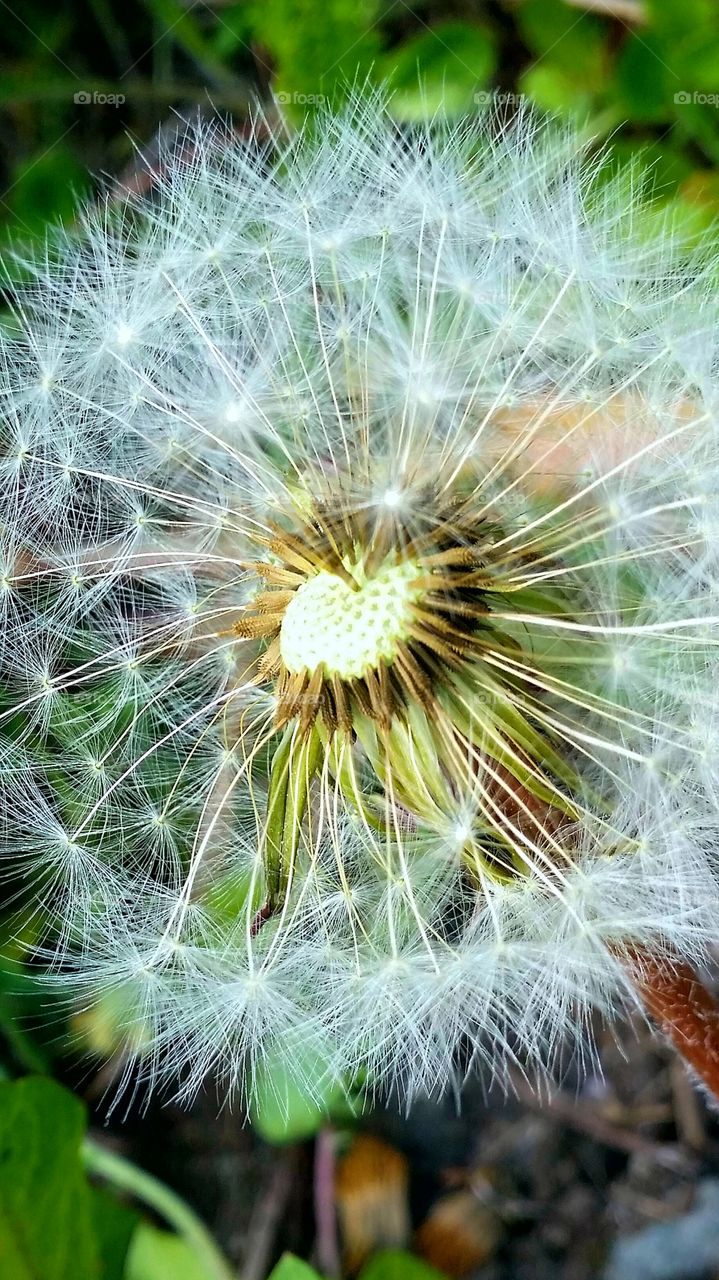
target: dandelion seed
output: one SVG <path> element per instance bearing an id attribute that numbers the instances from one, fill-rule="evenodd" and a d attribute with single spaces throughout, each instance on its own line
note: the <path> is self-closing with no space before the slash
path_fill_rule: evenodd
<path id="1" fill-rule="evenodd" d="M 573 135 L 521 114 L 510 127 L 494 117 L 398 132 L 379 99 L 365 99 L 288 138 L 263 119 L 244 141 L 218 126 L 191 129 L 163 156 L 152 197 L 86 213 L 84 229 L 34 266 L 17 302 L 18 331 L 2 350 L 2 397 L 8 413 L 0 460 L 4 693 L 0 705 L 7 874 L 30 879 L 54 974 L 88 1007 L 112 1010 L 141 1078 L 191 1095 L 210 1071 L 247 1096 L 265 1063 L 317 1062 L 332 1080 L 412 1097 L 451 1086 L 478 1065 L 505 1081 L 513 1061 L 552 1069 L 570 1037 L 586 1037 L 591 1009 L 609 1014 L 638 995 L 671 1035 L 671 1000 L 697 995 L 687 967 L 705 960 L 716 934 L 718 799 L 715 771 L 719 636 L 716 300 L 706 253 L 688 254 L 669 232 L 655 244 L 637 239 L 623 179 L 606 181 Z M 700 1000 L 673 1028 L 695 1033 L 706 1013 Z"/>

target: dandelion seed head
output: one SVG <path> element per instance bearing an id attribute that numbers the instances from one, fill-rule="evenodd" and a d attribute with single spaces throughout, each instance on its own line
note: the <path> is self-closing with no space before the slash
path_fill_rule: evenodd
<path id="1" fill-rule="evenodd" d="M 474 1068 L 507 1083 L 512 1066 L 553 1069 L 572 1036 L 591 1059 L 590 1011 L 612 1016 L 632 998 L 618 954 L 630 944 L 706 960 L 719 908 L 717 746 L 717 307 L 709 249 L 688 251 L 669 226 L 656 242 L 635 233 L 636 201 L 571 132 L 521 113 L 397 130 L 379 97 L 369 96 L 290 136 L 259 116 L 244 137 L 219 122 L 183 130 L 150 171 L 152 192 L 89 207 L 76 231 L 27 268 L 16 300 L 17 332 L 0 346 L 0 610 L 0 788 L 8 874 L 30 890 L 53 977 L 111 1050 L 125 1042 L 129 1080 L 191 1096 L 211 1073 L 246 1102 L 278 1061 L 311 1097 L 328 1081 L 411 1099 L 457 1085 Z"/>

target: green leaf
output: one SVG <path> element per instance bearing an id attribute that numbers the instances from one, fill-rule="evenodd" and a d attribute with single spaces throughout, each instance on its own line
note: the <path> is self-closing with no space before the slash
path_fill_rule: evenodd
<path id="1" fill-rule="evenodd" d="M 715 166 L 719 165 L 719 94 L 713 94 L 715 104 L 703 103 L 700 95 L 693 101 L 677 105 L 675 134 L 678 145 L 688 148 L 686 139 L 690 138 L 694 144 L 698 143 Z"/>
<path id="2" fill-rule="evenodd" d="M 698 32 L 705 36 L 714 31 L 716 24 L 716 0 L 642 0 L 648 16 L 650 29 L 669 36 L 673 40 L 685 38 L 688 32 Z"/>
<path id="3" fill-rule="evenodd" d="M 321 5 L 315 0 L 253 0 L 250 9 L 255 39 L 269 51 L 277 69 L 276 86 L 280 100 L 290 115 L 302 115 L 325 96 L 331 96 L 338 87 L 368 75 L 379 50 L 379 37 L 376 25 L 378 14 L 378 0 L 322 0 Z"/>
<path id="4" fill-rule="evenodd" d="M 49 1069 L 52 1048 L 42 1044 L 42 1038 L 51 1039 L 45 1026 L 40 1028 L 40 1040 L 30 1033 L 31 1019 L 33 1026 L 37 1024 L 38 1001 L 42 990 L 40 982 L 23 966 L 20 954 L 9 954 L 9 946 L 2 930 L 0 934 L 2 949 L 0 956 L 0 1027 L 15 1060 L 24 1070 L 36 1073 L 42 1073 Z M 48 992 L 43 990 L 44 1011 L 47 1016 Z M 57 1039 L 57 1025 L 52 1030 Z"/>
<path id="5" fill-rule="evenodd" d="M 91 1197 L 80 1159 L 80 1147 L 85 1127 L 85 1114 L 82 1104 L 52 1080 L 30 1077 L 14 1083 L 0 1083 L 0 1275 L 11 1280 L 97 1280 L 100 1275 L 96 1243 L 91 1216 Z"/>
<path id="6" fill-rule="evenodd" d="M 290 1253 L 285 1253 L 270 1274 L 267 1280 L 320 1280 L 318 1273 L 308 1264 Z"/>
<path id="7" fill-rule="evenodd" d="M 656 122 L 671 119 L 675 109 L 675 95 L 682 87 L 668 63 L 668 54 L 663 42 L 650 32 L 643 32 L 641 36 L 632 35 L 624 45 L 616 66 L 616 79 L 620 100 L 626 111 L 634 120 L 641 122 Z"/>
<path id="8" fill-rule="evenodd" d="M 405 43 L 386 58 L 384 70 L 393 89 L 392 112 L 403 119 L 421 119 L 441 108 L 452 114 L 472 108 L 475 91 L 487 83 L 495 68 L 496 54 L 491 34 L 480 26 L 464 22 L 444 22 Z"/>
<path id="9" fill-rule="evenodd" d="M 543 110 L 549 112 L 586 113 L 591 105 L 591 95 L 578 89 L 577 82 L 560 68 L 543 62 L 531 66 L 520 76 L 519 83 L 520 92 L 531 99 Z"/>
<path id="10" fill-rule="evenodd" d="M 608 179 L 621 179 L 626 189 L 627 208 L 632 200 L 632 194 L 642 193 L 644 199 L 637 204 L 634 216 L 640 220 L 644 217 L 645 211 L 673 196 L 679 184 L 688 179 L 694 171 L 692 161 L 679 143 L 675 130 L 666 135 L 666 141 L 648 143 L 638 152 L 636 146 L 627 139 L 613 139 L 608 145 L 602 166 L 602 175 Z"/>
<path id="11" fill-rule="evenodd" d="M 699 202 L 680 194 L 663 206 L 662 212 L 671 218 L 676 233 L 689 246 L 710 231 L 715 234 L 719 215 L 719 197 L 714 204 L 707 202 Z M 661 235 L 661 227 L 657 227 L 657 236 Z"/>
<path id="12" fill-rule="evenodd" d="M 607 76 L 607 43 L 608 35 L 606 26 L 593 15 L 582 13 L 560 0 L 526 0 L 515 9 L 517 27 L 530 52 L 538 59 L 544 59 L 570 76 L 584 90 L 605 88 Z"/>
<path id="13" fill-rule="evenodd" d="M 679 194 L 680 198 L 704 213 L 706 221 L 705 225 L 710 225 L 719 215 L 719 172 L 711 169 L 698 170 L 694 169 L 687 177 L 683 183 Z"/>
<path id="14" fill-rule="evenodd" d="M 291 1074 L 286 1063 L 289 1055 L 270 1057 L 256 1067 L 251 1112 L 252 1121 L 260 1135 L 268 1142 L 282 1144 L 302 1141 L 312 1136 L 330 1120 L 336 1123 L 343 1123 L 355 1117 L 361 1108 L 333 1078 L 327 1076 L 326 1065 L 315 1052 L 298 1050 L 293 1059 L 294 1070 Z"/>
<path id="15" fill-rule="evenodd" d="M 214 53 L 220 58 L 225 59 L 235 53 L 237 49 L 251 39 L 252 33 L 247 8 L 244 2 L 223 5 L 221 19 L 212 37 L 212 45 Z"/>
<path id="16" fill-rule="evenodd" d="M 224 876 L 218 875 L 214 882 L 210 882 L 198 897 L 202 904 L 203 911 L 219 925 L 226 928 L 235 925 L 238 919 L 249 909 L 252 915 L 261 908 L 264 896 L 263 887 L 251 870 L 237 869 Z M 251 894 L 252 900 L 248 908 L 248 899 Z"/>
<path id="17" fill-rule="evenodd" d="M 103 1188 L 92 1187 L 92 1218 L 95 1229 L 100 1257 L 100 1274 L 103 1280 L 125 1280 L 125 1262 L 131 1240 L 140 1220 L 139 1215 L 125 1205 L 119 1203 Z"/>
<path id="18" fill-rule="evenodd" d="M 72 1021 L 72 1033 L 84 1050 L 100 1057 L 109 1057 L 123 1048 L 141 1054 L 147 1042 L 149 1033 L 147 1025 L 143 1018 L 142 1009 L 131 981 L 124 984 L 107 988 L 75 1015 Z"/>
<path id="19" fill-rule="evenodd" d="M 141 1223 L 135 1231 L 128 1254 L 123 1280 L 216 1280 L 216 1273 L 208 1268 L 186 1241 L 176 1235 L 146 1223 Z"/>
<path id="20" fill-rule="evenodd" d="M 688 83 L 683 86 L 712 96 L 713 100 L 709 105 L 716 107 L 717 95 L 719 91 L 719 34 L 715 31 L 710 34 L 705 31 L 690 32 L 678 49 L 679 58 L 676 70 Z"/>
<path id="21" fill-rule="evenodd" d="M 444 1280 L 443 1274 L 419 1258 L 405 1251 L 393 1249 L 388 1249 L 375 1254 L 365 1265 L 360 1273 L 359 1280 Z"/>
<path id="22" fill-rule="evenodd" d="M 30 155 L 15 169 L 5 200 L 6 207 L 11 211 L 11 233 L 21 241 L 42 231 L 46 223 L 72 218 L 76 212 L 78 196 L 87 189 L 87 170 L 66 146 L 58 143 L 35 155 Z"/>

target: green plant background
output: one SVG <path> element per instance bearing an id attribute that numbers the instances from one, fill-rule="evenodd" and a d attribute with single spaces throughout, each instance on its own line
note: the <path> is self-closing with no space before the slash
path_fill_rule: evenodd
<path id="1" fill-rule="evenodd" d="M 550 112 L 578 116 L 592 135 L 607 143 L 613 161 L 639 155 L 648 175 L 646 215 L 649 225 L 672 207 L 691 233 L 713 226 L 719 210 L 719 17 L 715 0 L 416 0 L 206 0 L 81 0 L 62 6 L 40 0 L 0 0 L 7 57 L 0 92 L 0 247 L 10 285 L 17 268 L 10 250 L 42 239 L 47 222 L 72 219 L 79 195 L 91 194 L 101 175 L 131 175 L 137 150 L 181 116 L 230 112 L 241 120 L 253 100 L 275 98 L 291 121 L 324 100 L 339 98 L 353 82 L 390 81 L 397 117 L 415 120 L 443 106 L 451 113 L 474 112 L 496 90 L 510 113 L 524 97 Z M 198 1226 L 167 1196 L 122 1173 L 105 1178 L 116 1191 L 102 1191 L 87 1178 L 99 1170 L 84 1136 L 85 1118 L 81 1103 L 49 1078 L 54 1074 L 76 1080 L 66 1063 L 78 1059 L 78 1035 L 97 1051 L 113 1045 L 112 1008 L 88 1026 L 78 1018 L 70 1029 L 45 993 L 40 996 L 25 962 L 34 938 L 10 925 L 7 914 L 0 977 L 0 1132 L 0 1274 L 8 1280 L 203 1280 L 229 1274 Z M 253 1118 L 258 1131 L 271 1141 L 309 1136 L 324 1120 L 296 1098 L 282 1122 L 269 1104 Z M 429 1280 L 434 1273 L 406 1254 L 375 1258 L 365 1280 Z M 287 1257 L 276 1274 L 278 1280 L 310 1280 L 315 1272 Z"/>
<path id="2" fill-rule="evenodd" d="M 676 202 L 691 227 L 713 221 L 719 206 L 719 18 L 715 0 L 414 0 L 186 0 L 79 0 L 61 7 L 44 0 L 2 2 L 3 28 L 9 55 L 0 92 L 2 119 L 2 167 L 0 171 L 0 218 L 5 239 L 38 235 L 48 219 L 71 218 L 78 193 L 88 190 L 88 172 L 120 174 L 133 165 L 133 147 L 173 123 L 174 115 L 217 110 L 242 116 L 250 100 L 276 92 L 294 117 L 323 97 L 335 97 L 356 78 L 391 81 L 397 114 L 412 119 L 444 104 L 451 113 L 475 109 L 476 97 L 494 89 L 506 95 L 509 110 L 519 94 L 554 112 L 578 115 L 598 138 L 608 139 L 617 159 L 640 150 L 652 175 L 657 200 Z"/>

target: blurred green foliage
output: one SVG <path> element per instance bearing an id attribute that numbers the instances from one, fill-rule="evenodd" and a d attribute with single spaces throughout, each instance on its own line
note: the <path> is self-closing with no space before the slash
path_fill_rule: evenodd
<path id="1" fill-rule="evenodd" d="M 387 1249 L 377 1254 L 367 1262 L 360 1272 L 358 1280 L 443 1280 L 441 1273 L 427 1263 L 403 1250 Z M 319 1273 L 298 1258 L 290 1254 L 285 1254 L 271 1273 L 269 1280 L 321 1280 Z"/>
<path id="2" fill-rule="evenodd" d="M 200 1221 L 173 1192 L 128 1162 L 85 1140 L 86 1117 L 84 1105 L 67 1090 L 50 1079 L 34 1076 L 0 1084 L 0 1274 L 4 1280 L 171 1280 L 232 1280 L 233 1272 Z M 126 1203 L 128 1196 L 170 1223 L 175 1230 L 161 1229 Z M 87 1175 L 99 1176 L 108 1186 L 97 1186 Z"/>
<path id="3" fill-rule="evenodd" d="M 69 1091 L 48 1078 L 32 1077 L 0 1084 L 0 1274 L 4 1280 L 232 1280 L 234 1272 L 194 1213 L 168 1188 L 111 1151 L 85 1140 L 85 1107 Z M 405 1251 L 387 1250 L 368 1260 L 358 1280 L 444 1280 L 438 1271 Z M 285 1253 L 269 1280 L 322 1280 L 316 1271 L 301 1259 Z M 158 1226 L 126 1202 L 129 1197 L 142 1208 L 166 1220 L 175 1230 Z M 107 1186 L 97 1186 L 88 1175 L 101 1179 Z"/>
<path id="4" fill-rule="evenodd" d="M 28 1078 L 16 1083 L 0 1083 L 0 1274 L 16 1280 L 95 1280 L 99 1273 L 99 1242 L 93 1226 L 91 1191 L 82 1171 L 80 1149 L 84 1128 L 83 1107 L 74 1097 L 49 1080 Z"/>
<path id="5" fill-rule="evenodd" d="M 146 142 L 179 114 L 230 112 L 241 121 L 252 98 L 268 99 L 274 92 L 285 115 L 296 120 L 320 100 L 340 94 L 353 82 L 388 80 L 394 88 L 394 110 L 405 120 L 432 113 L 442 104 L 451 112 L 473 111 L 491 89 L 503 94 L 509 112 L 524 95 L 548 111 L 578 115 L 596 137 L 607 140 L 618 159 L 641 150 L 659 201 L 673 201 L 695 226 L 711 223 L 719 207 L 719 30 L 715 0 L 569 0 L 419 0 L 413 5 L 382 0 L 205 0 L 189 5 L 183 0 L 79 0 L 57 9 L 40 0 L 29 0 L 22 8 L 4 7 L 4 25 L 9 54 L 1 94 L 0 224 L 4 241 L 38 236 L 48 220 L 71 219 L 77 195 L 91 189 L 88 172 L 124 174 L 132 170 L 135 142 Z"/>
<path id="6" fill-rule="evenodd" d="M 326 1064 L 298 1050 L 295 1066 L 296 1074 L 291 1077 L 279 1056 L 274 1063 L 271 1058 L 258 1064 L 250 1114 L 255 1129 L 264 1140 L 277 1145 L 302 1141 L 315 1135 L 330 1121 L 335 1126 L 347 1126 L 362 1114 L 363 1104 L 359 1087 L 354 1091 L 343 1089 L 329 1074 Z M 303 1087 L 304 1081 L 312 1081 L 312 1088 Z"/>

